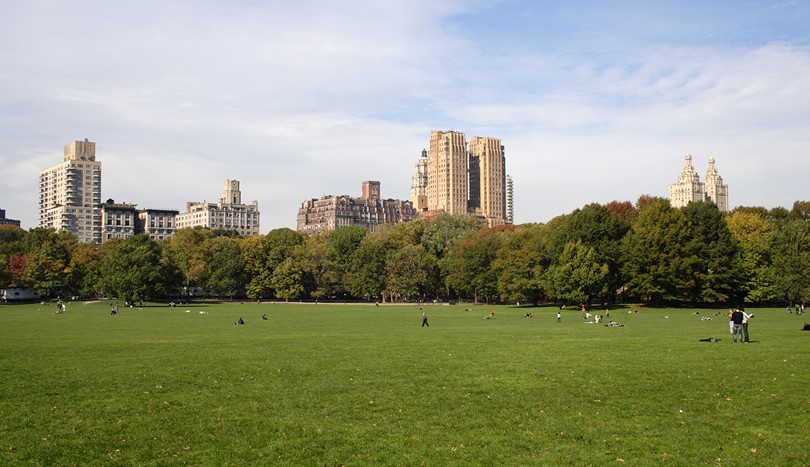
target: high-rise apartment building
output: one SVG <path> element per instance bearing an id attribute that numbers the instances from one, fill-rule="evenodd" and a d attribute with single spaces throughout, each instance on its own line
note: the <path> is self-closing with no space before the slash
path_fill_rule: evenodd
<path id="1" fill-rule="evenodd" d="M 728 212 L 728 186 L 723 184 L 723 180 L 716 169 L 714 157 L 710 157 L 706 177 L 706 183 L 701 182 L 699 176 L 692 163 L 692 154 L 686 153 L 684 165 L 676 183 L 669 185 L 669 198 L 673 207 L 680 208 L 685 206 L 692 202 L 708 201 L 715 203 L 721 212 Z"/>
<path id="2" fill-rule="evenodd" d="M 487 221 L 487 225 L 491 227 L 506 224 L 506 181 L 504 148 L 499 139 L 486 137 L 474 137 L 470 138 L 469 149 L 469 202 L 468 207 L 471 214 L 480 215 Z"/>
<path id="3" fill-rule="evenodd" d="M 421 156 L 416 164 L 412 178 L 410 200 L 417 211 L 420 212 L 427 210 L 428 165 L 428 153 L 426 149 L 422 149 Z"/>
<path id="4" fill-rule="evenodd" d="M 76 236 L 79 242 L 101 242 L 102 221 L 101 216 L 101 162 L 96 161 L 96 144 L 85 139 L 84 141 L 75 141 L 65 145 L 63 162 L 43 170 L 40 176 L 39 226 L 67 230 Z"/>
<path id="5" fill-rule="evenodd" d="M 429 146 L 428 161 L 427 207 L 429 211 L 443 211 L 450 214 L 466 214 L 468 210 L 469 182 L 468 173 L 468 160 L 465 135 L 461 132 L 451 131 L 444 132 L 434 130 L 431 135 Z"/>
<path id="6" fill-rule="evenodd" d="M 411 199 L 416 206 L 420 195 L 423 191 L 422 186 L 426 185 L 427 203 L 427 212 L 443 211 L 452 214 L 468 214 L 484 218 L 490 227 L 511 223 L 511 191 L 507 194 L 507 179 L 504 147 L 499 138 L 481 137 L 471 137 L 468 151 L 465 134 L 454 131 L 432 131 L 429 152 L 424 151 L 416 167 L 412 180 Z M 423 169 L 426 165 L 427 173 L 423 176 Z"/>
<path id="7" fill-rule="evenodd" d="M 513 181 L 511 176 L 507 175 L 506 178 L 506 221 L 509 225 L 514 223 L 514 210 L 513 201 L 514 197 L 513 192 Z"/>
<path id="8" fill-rule="evenodd" d="M 242 204 L 241 199 L 240 182 L 236 180 L 225 180 L 223 194 L 218 203 L 194 202 L 188 202 L 186 206 L 186 212 L 180 213 L 175 217 L 177 229 L 198 226 L 216 229 L 234 230 L 244 236 L 257 236 L 260 232 L 260 214 L 258 210 L 258 201 L 253 201 L 251 205 Z"/>

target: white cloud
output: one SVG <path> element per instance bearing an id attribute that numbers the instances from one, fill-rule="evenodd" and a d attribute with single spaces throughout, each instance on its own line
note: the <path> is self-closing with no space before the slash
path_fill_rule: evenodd
<path id="1" fill-rule="evenodd" d="M 572 18 L 550 14 L 541 28 L 508 30 L 508 15 L 530 7 L 519 2 L 407 2 L 403 3 L 294 1 L 268 2 L 142 2 L 136 3 L 8 1 L 0 5 L 0 161 L 16 175 L 0 183 L 4 210 L 31 228 L 36 222 L 38 172 L 62 160 L 62 145 L 86 137 L 97 142 L 98 158 L 104 165 L 103 196 L 151 207 L 183 209 L 186 201 L 217 200 L 225 178 L 242 180 L 243 200 L 259 200 L 263 230 L 294 225 L 296 209 L 302 200 L 327 194 L 358 193 L 361 180 L 380 179 L 384 196 L 407 198 L 412 168 L 433 129 L 457 129 L 472 135 L 500 137 L 507 150 L 507 165 L 516 182 L 518 222 L 544 221 L 593 201 L 634 200 L 641 194 L 663 195 L 680 170 L 683 153 L 691 151 L 701 172 L 711 152 L 731 190 L 731 204 L 785 205 L 802 198 L 800 176 L 808 170 L 810 87 L 810 52 L 806 35 L 755 44 L 730 41 L 728 31 L 715 22 L 701 41 L 655 36 L 657 22 L 645 23 L 638 37 L 624 28 L 618 36 L 584 22 L 552 36 L 553 22 Z M 651 19 L 635 12 L 633 17 L 613 22 L 622 28 Z M 658 29 L 678 32 L 679 20 L 670 18 Z M 692 25 L 684 30 L 691 35 L 705 25 Z M 605 11 L 583 16 L 601 18 Z"/>

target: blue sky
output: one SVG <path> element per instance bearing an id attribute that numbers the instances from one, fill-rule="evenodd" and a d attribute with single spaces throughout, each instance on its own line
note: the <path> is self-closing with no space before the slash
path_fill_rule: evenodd
<path id="1" fill-rule="evenodd" d="M 301 201 L 327 194 L 359 194 L 362 180 L 380 180 L 384 197 L 407 199 L 413 166 L 433 129 L 457 129 L 469 135 L 500 137 L 507 150 L 507 170 L 515 181 L 515 222 L 545 222 L 591 202 L 634 201 L 643 194 L 665 196 L 689 151 L 702 178 L 711 154 L 730 189 L 730 205 L 791 206 L 793 201 L 808 199 L 806 175 L 810 170 L 810 7 L 806 1 L 693 2 L 375 1 L 148 1 L 132 2 L 4 0 L 0 5 L 0 161 L 5 170 L 0 185 L 0 206 L 27 228 L 37 225 L 38 172 L 61 161 L 63 144 L 86 138 L 97 143 L 97 159 L 103 162 L 102 196 L 144 207 L 184 209 L 186 201 L 218 200 L 224 178 L 241 180 L 244 201 L 259 201 L 263 233 L 277 227 L 293 227 Z"/>

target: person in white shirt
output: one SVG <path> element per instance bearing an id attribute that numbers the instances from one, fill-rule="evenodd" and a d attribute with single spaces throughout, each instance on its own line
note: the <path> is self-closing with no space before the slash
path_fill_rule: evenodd
<path id="1" fill-rule="evenodd" d="M 743 332 L 744 337 L 743 342 L 747 343 L 749 342 L 748 323 L 749 319 L 753 317 L 754 315 L 753 313 L 749 314 L 744 311 L 744 308 L 741 307 L 740 310 L 743 314 L 743 320 L 742 324 Z"/>

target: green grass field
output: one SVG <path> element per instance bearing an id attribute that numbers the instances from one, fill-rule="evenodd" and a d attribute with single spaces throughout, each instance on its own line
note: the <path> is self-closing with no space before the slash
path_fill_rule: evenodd
<path id="1" fill-rule="evenodd" d="M 805 465 L 810 463 L 807 430 L 810 423 L 810 332 L 800 331 L 805 319 L 774 309 L 755 309 L 750 344 L 732 344 L 725 315 L 701 322 L 717 310 L 640 309 L 635 316 L 615 308 L 610 317 L 625 327 L 584 324 L 578 311 L 565 311 L 557 324 L 554 308 L 495 307 L 497 319 L 481 319 L 492 307 L 425 305 L 431 327 L 422 328 L 418 306 L 236 304 L 200 304 L 122 309 L 118 317 L 109 316 L 109 303 L 69 303 L 66 314 L 54 315 L 55 305 L 2 305 L 0 313 L 0 465 L 52 465 L 450 465 Z M 699 342 L 708 336 L 721 339 L 715 343 Z M 232 325 L 241 316 L 245 326 Z"/>

